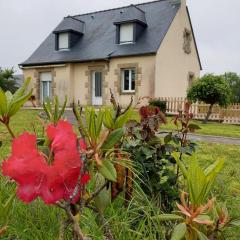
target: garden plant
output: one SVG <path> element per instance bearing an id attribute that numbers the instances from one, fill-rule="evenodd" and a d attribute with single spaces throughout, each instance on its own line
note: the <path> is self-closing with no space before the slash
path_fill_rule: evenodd
<path id="1" fill-rule="evenodd" d="M 134 119 L 132 100 L 124 110 L 116 101 L 111 92 L 111 100 L 112 106 L 103 108 L 97 110 L 92 107 L 84 108 L 73 102 L 73 113 L 77 123 L 74 127 L 64 116 L 67 98 L 61 108 L 57 95 L 51 102 L 48 98 L 43 104 L 44 113 L 38 117 L 41 128 L 33 134 L 25 131 L 21 133 L 15 133 L 11 126 L 11 121 L 14 115 L 18 114 L 20 107 L 32 96 L 32 91 L 27 89 L 31 79 L 27 79 L 23 86 L 13 94 L 7 91 L 0 90 L 0 120 L 10 134 L 12 151 L 2 163 L 2 174 L 5 178 L 5 184 L 1 187 L 1 191 L 10 190 L 7 198 L 0 198 L 0 236 L 9 239 L 19 238 L 13 235 L 8 235 L 9 222 L 13 219 L 14 207 L 19 201 L 29 205 L 29 212 L 32 203 L 39 201 L 47 206 L 44 215 L 58 214 L 59 222 L 48 226 L 49 229 L 58 227 L 58 234 L 51 239 L 77 239 L 81 240 L 94 239 L 173 239 L 199 240 L 206 239 L 227 239 L 226 229 L 239 227 L 239 220 L 230 216 L 226 206 L 218 202 L 214 192 L 215 180 L 224 165 L 224 160 L 219 160 L 205 168 L 199 165 L 197 157 L 194 153 L 197 146 L 186 137 L 188 133 L 198 130 L 199 126 L 192 123 L 193 116 L 190 112 L 190 103 L 186 103 L 184 109 L 172 120 L 177 128 L 177 133 L 168 133 L 163 139 L 159 134 L 162 125 L 166 123 L 166 118 L 159 107 L 150 105 L 141 107 L 139 111 L 140 121 Z M 35 239 L 45 239 L 39 235 Z"/>

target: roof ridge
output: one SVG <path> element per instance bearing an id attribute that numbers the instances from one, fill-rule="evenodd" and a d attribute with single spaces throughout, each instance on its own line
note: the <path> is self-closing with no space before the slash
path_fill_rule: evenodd
<path id="1" fill-rule="evenodd" d="M 125 6 L 114 8 L 103 10 L 97 11 L 86 13 L 74 15 L 71 16 L 74 17 L 78 17 L 87 15 L 99 13 L 104 12 L 115 10 L 126 8 L 130 7 L 131 6 L 139 6 L 148 4 L 153 3 L 165 1 L 171 1 L 169 0 L 152 0 L 154 1 L 144 2 L 145 3 L 132 4 Z"/>
<path id="2" fill-rule="evenodd" d="M 85 22 L 79 19 L 75 18 L 75 16 L 71 16 L 69 15 L 63 18 L 70 18 L 74 20 L 78 21 L 82 23 L 86 23 Z"/>

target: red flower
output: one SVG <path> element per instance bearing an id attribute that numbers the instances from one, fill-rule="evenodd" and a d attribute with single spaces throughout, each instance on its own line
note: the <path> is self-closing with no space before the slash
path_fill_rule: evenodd
<path id="1" fill-rule="evenodd" d="M 80 150 L 84 152 L 85 151 L 87 150 L 87 145 L 84 139 L 82 138 L 79 140 Z"/>
<path id="2" fill-rule="evenodd" d="M 49 166 L 46 158 L 42 153 L 38 151 L 36 144 L 36 136 L 25 133 L 13 140 L 12 150 L 12 154 L 8 159 L 4 161 L 2 166 L 3 174 L 12 178 L 18 183 L 18 187 L 17 194 L 20 199 L 26 202 L 30 202 L 40 196 L 46 204 L 51 204 L 62 199 L 68 200 L 73 193 L 74 190 L 78 181 L 82 165 L 80 155 L 77 150 L 77 138 L 72 129 L 72 127 L 67 121 L 59 121 L 58 126 L 49 125 L 47 129 L 47 136 L 51 142 L 50 147 L 50 152 L 49 160 L 53 163 Z M 81 184 L 86 184 L 89 179 L 89 175 L 85 174 L 81 176 Z"/>

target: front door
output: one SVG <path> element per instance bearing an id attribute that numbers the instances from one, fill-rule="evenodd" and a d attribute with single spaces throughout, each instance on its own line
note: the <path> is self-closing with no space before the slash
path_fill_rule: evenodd
<path id="1" fill-rule="evenodd" d="M 102 105 L 102 73 L 98 71 L 93 71 L 92 74 L 92 105 Z"/>

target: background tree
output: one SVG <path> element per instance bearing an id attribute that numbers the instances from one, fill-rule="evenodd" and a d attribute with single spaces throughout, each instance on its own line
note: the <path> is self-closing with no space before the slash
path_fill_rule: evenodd
<path id="1" fill-rule="evenodd" d="M 224 77 L 226 81 L 229 85 L 231 92 L 231 103 L 240 103 L 240 77 L 237 73 L 231 72 L 227 72 L 222 76 Z"/>
<path id="2" fill-rule="evenodd" d="M 206 74 L 201 78 L 196 81 L 188 91 L 187 95 L 188 99 L 194 102 L 201 101 L 205 102 L 206 104 L 210 104 L 205 120 L 202 122 L 207 123 L 212 112 L 213 106 L 214 104 L 218 104 L 221 106 L 227 106 L 230 102 L 230 98 L 231 92 L 229 86 L 226 82 L 223 76 L 219 76 L 212 74 Z"/>
<path id="3" fill-rule="evenodd" d="M 16 79 L 17 79 L 14 75 L 14 70 L 13 68 L 7 69 L 9 68 L 4 69 L 0 68 L 0 88 L 4 91 L 9 91 L 13 93 L 18 89 L 18 85 Z"/>

